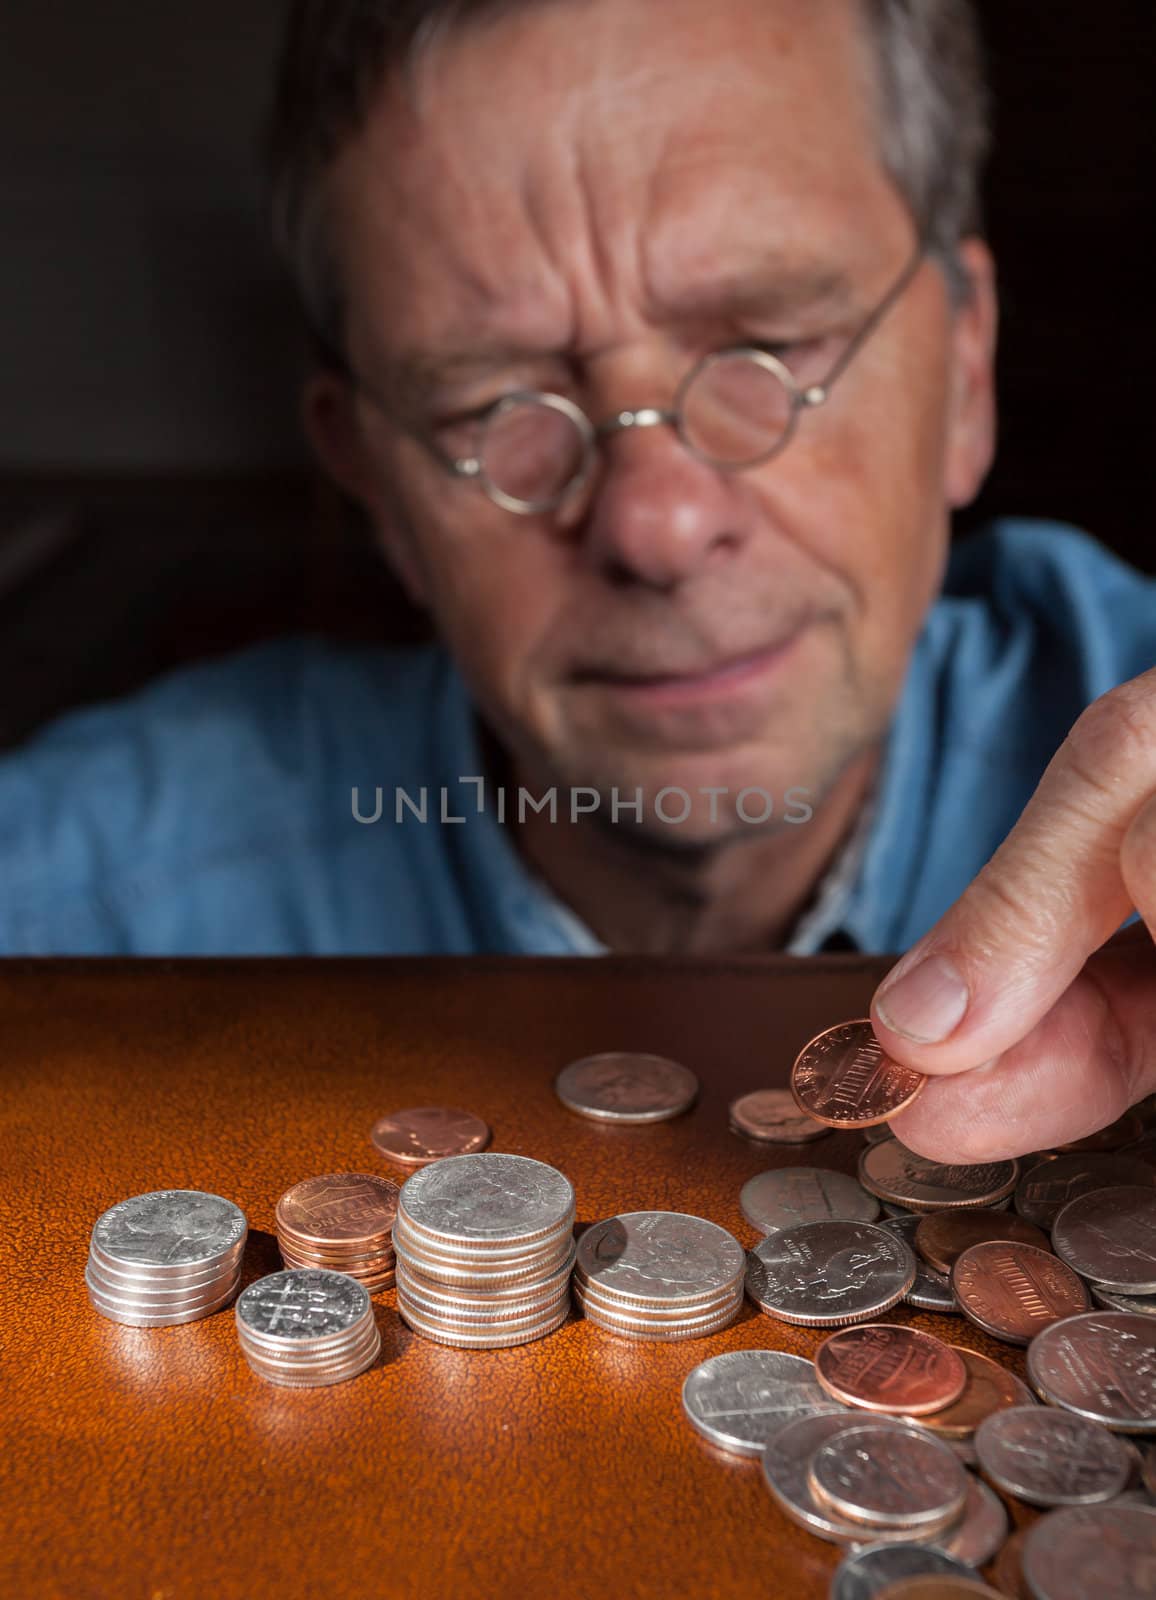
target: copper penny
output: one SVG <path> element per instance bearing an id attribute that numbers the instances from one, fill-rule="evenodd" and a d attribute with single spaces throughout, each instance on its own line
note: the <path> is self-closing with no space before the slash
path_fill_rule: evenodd
<path id="1" fill-rule="evenodd" d="M 792 1067 L 791 1089 L 797 1104 L 806 1113 L 828 1126 L 860 1129 L 883 1123 L 913 1101 L 927 1082 L 926 1076 L 891 1059 L 883 1051 L 868 1020 L 862 1018 L 826 1030 L 806 1044 Z"/>
<path id="2" fill-rule="evenodd" d="M 767 1089 L 751 1092 L 732 1102 L 729 1109 L 730 1124 L 734 1131 L 760 1142 L 794 1144 L 807 1143 L 830 1135 L 832 1128 L 800 1110 L 790 1089 Z"/>
<path id="3" fill-rule="evenodd" d="M 996 1241 L 973 1245 L 957 1258 L 951 1274 L 951 1287 L 966 1316 L 985 1331 L 1006 1342 L 1025 1346 L 1042 1330 L 1058 1320 L 1087 1310 L 1090 1304 L 1085 1286 L 1077 1274 L 1052 1254 L 1029 1245 Z"/>
<path id="4" fill-rule="evenodd" d="M 1034 1398 L 1023 1382 L 999 1363 L 988 1357 L 963 1347 L 952 1346 L 963 1360 L 967 1375 L 965 1387 L 958 1399 L 941 1410 L 921 1417 L 921 1426 L 948 1440 L 968 1439 L 985 1418 L 997 1411 L 1034 1403 Z"/>
<path id="5" fill-rule="evenodd" d="M 940 1410 L 958 1400 L 967 1384 L 967 1369 L 958 1351 L 935 1337 L 909 1326 L 874 1323 L 845 1328 L 827 1338 L 815 1355 L 816 1376 L 825 1390 L 842 1403 L 871 1411 L 916 1416 Z"/>
<path id="6" fill-rule="evenodd" d="M 387 1239 L 397 1213 L 399 1185 L 373 1174 L 341 1173 L 308 1179 L 296 1185 L 281 1196 L 276 1207 L 276 1228 L 298 1243 L 328 1248 L 376 1244 Z"/>
<path id="7" fill-rule="evenodd" d="M 489 1146 L 492 1134 L 488 1124 L 466 1111 L 442 1107 L 407 1108 L 407 1109 L 382 1117 L 371 1130 L 372 1143 L 386 1159 L 408 1167 L 420 1167 L 449 1156 L 481 1152 Z"/>
<path id="8" fill-rule="evenodd" d="M 1021 1529 L 1012 1535 L 999 1553 L 992 1570 L 993 1579 L 1000 1593 L 1010 1600 L 1033 1600 L 1022 1573 L 1022 1549 L 1027 1529 Z"/>
<path id="9" fill-rule="evenodd" d="M 975 1244 L 991 1241 L 1003 1241 L 1027 1244 L 1046 1251 L 1051 1249 L 1046 1233 L 1012 1212 L 978 1208 L 973 1209 L 926 1214 L 921 1219 L 915 1232 L 916 1249 L 926 1262 L 937 1271 L 948 1274 L 961 1253 Z"/>

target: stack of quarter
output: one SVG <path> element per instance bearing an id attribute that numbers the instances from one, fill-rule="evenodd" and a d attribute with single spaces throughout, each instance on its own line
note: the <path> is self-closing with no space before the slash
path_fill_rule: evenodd
<path id="1" fill-rule="evenodd" d="M 239 1342 L 250 1367 L 268 1381 L 287 1387 L 316 1387 L 332 1385 L 357 1376 L 373 1364 L 382 1344 L 366 1287 L 345 1273 L 306 1269 L 276 1272 L 251 1284 L 238 1298 L 235 1313 Z"/>
<path id="2" fill-rule="evenodd" d="M 570 1309 L 569 1281 L 574 1259 L 575 1194 L 569 1179 L 548 1164 L 517 1155 L 486 1152 L 447 1157 L 411 1176 L 401 1188 L 393 1237 L 397 1260 L 397 1301 L 400 1314 L 414 1331 L 434 1341 L 465 1348 L 501 1348 L 525 1343 L 551 1333 L 563 1323 Z"/>
<path id="3" fill-rule="evenodd" d="M 586 1318 L 606 1330 L 634 1340 L 671 1341 L 698 1338 L 727 1327 L 742 1307 L 746 1258 L 743 1249 L 728 1231 L 707 1220 L 680 1213 L 648 1211 L 623 1214 L 602 1220 L 585 1231 L 578 1244 L 574 1289 Z"/>
<path id="4" fill-rule="evenodd" d="M 196 1321 L 227 1305 L 238 1290 L 247 1225 L 245 1216 L 235 1204 L 214 1194 L 190 1190 L 166 1190 L 139 1195 L 115 1205 L 98 1219 L 93 1229 L 85 1276 L 90 1302 L 99 1313 L 114 1322 L 141 1327 L 164 1326 Z"/>
<path id="5" fill-rule="evenodd" d="M 395 1282 L 395 1258 L 391 1234 L 396 1215 L 399 1187 L 390 1180 L 367 1174 L 343 1173 L 304 1180 L 286 1192 L 277 1203 L 274 1220 L 281 1256 L 287 1268 L 316 1268 L 355 1276 L 373 1294 Z"/>

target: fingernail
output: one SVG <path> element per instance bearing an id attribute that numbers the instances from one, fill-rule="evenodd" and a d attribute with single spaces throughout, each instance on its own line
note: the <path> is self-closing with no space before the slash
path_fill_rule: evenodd
<path id="1" fill-rule="evenodd" d="M 885 985 L 875 1000 L 876 1011 L 887 1027 L 916 1043 L 936 1043 L 945 1040 L 959 1024 L 966 1012 L 969 1001 L 968 988 L 957 968 L 945 957 L 934 955 L 924 959 L 889 986 Z"/>

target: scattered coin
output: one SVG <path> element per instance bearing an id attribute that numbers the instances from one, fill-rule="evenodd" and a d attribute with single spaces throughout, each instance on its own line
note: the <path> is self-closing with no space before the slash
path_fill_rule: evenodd
<path id="1" fill-rule="evenodd" d="M 988 1208 L 1012 1193 L 1018 1178 L 1018 1163 L 1013 1160 L 978 1164 L 942 1164 L 931 1161 L 910 1150 L 897 1139 L 891 1139 L 863 1149 L 859 1158 L 859 1178 L 865 1188 L 883 1200 L 920 1212 L 979 1207 Z"/>
<path id="2" fill-rule="evenodd" d="M 1056 1153 L 1091 1153 L 1114 1152 L 1132 1143 L 1140 1137 L 1144 1130 L 1144 1123 L 1134 1110 L 1130 1110 L 1112 1123 L 1094 1133 L 1077 1140 L 1055 1146 Z"/>
<path id="3" fill-rule="evenodd" d="M 1031 1245 L 1046 1251 L 1050 1250 L 1048 1235 L 1013 1212 L 978 1208 L 925 1214 L 919 1222 L 914 1241 L 917 1252 L 932 1268 L 947 1276 L 961 1253 L 975 1244 L 991 1241 L 1004 1241 Z"/>
<path id="4" fill-rule="evenodd" d="M 1031 1406 L 1006 1409 L 985 1418 L 976 1431 L 975 1446 L 981 1468 L 992 1483 L 1003 1492 L 1036 1506 L 1082 1505 L 1108 1501 L 1125 1489 L 1133 1468 L 1134 1453 L 1104 1427 L 1075 1415 L 1047 1407 Z"/>
<path id="5" fill-rule="evenodd" d="M 729 1109 L 729 1119 L 732 1130 L 758 1142 L 792 1144 L 807 1143 L 829 1136 L 833 1129 L 801 1111 L 789 1089 L 766 1089 L 746 1094 L 732 1102 Z"/>
<path id="6" fill-rule="evenodd" d="M 1156 1189 L 1140 1186 L 1116 1186 L 1081 1196 L 1067 1203 L 1053 1223 L 1053 1243 L 1056 1253 L 1079 1273 L 1106 1288 L 1124 1293 L 1156 1294 Z"/>
<path id="7" fill-rule="evenodd" d="M 1134 1506 L 1100 1506 L 1089 1508 L 1065 1508 L 1041 1518 L 1027 1532 L 1023 1548 L 1023 1572 L 1031 1594 L 1038 1600 L 1137 1600 L 1153 1594 L 1156 1569 L 1156 1511 Z"/>
<path id="8" fill-rule="evenodd" d="M 169 1326 L 200 1320 L 231 1302 L 239 1286 L 247 1223 L 239 1207 L 218 1195 L 194 1190 L 161 1190 L 138 1195 L 116 1204 L 97 1219 L 92 1231 L 85 1279 L 90 1303 L 103 1317 L 122 1324 L 141 1327 Z"/>
<path id="9" fill-rule="evenodd" d="M 252 1369 L 268 1381 L 288 1387 L 323 1387 L 355 1377 L 372 1365 L 380 1350 L 380 1338 L 367 1289 L 347 1274 L 312 1269 L 277 1272 L 251 1283 L 238 1298 L 234 1315 L 241 1349 Z"/>
<path id="10" fill-rule="evenodd" d="M 740 1210 L 753 1227 L 768 1235 L 803 1222 L 826 1220 L 842 1220 L 872 1222 L 879 1216 L 879 1203 L 851 1176 L 841 1172 L 811 1167 L 790 1166 L 759 1173 L 745 1183 L 740 1194 Z"/>
<path id="11" fill-rule="evenodd" d="M 818 1327 L 837 1326 L 873 1319 L 899 1302 L 914 1283 L 916 1268 L 914 1254 L 899 1236 L 875 1224 L 832 1221 L 799 1224 L 766 1238 L 747 1258 L 746 1289 L 754 1303 L 774 1317 L 793 1324 Z"/>
<path id="12" fill-rule="evenodd" d="M 393 1234 L 397 1263 L 398 1311 L 414 1331 L 436 1342 L 464 1348 L 502 1348 L 540 1338 L 561 1326 L 570 1311 L 569 1278 L 575 1255 L 573 1232 L 575 1201 L 573 1187 L 562 1173 L 544 1163 L 518 1155 L 484 1152 L 445 1157 L 413 1174 L 401 1188 Z"/>
<path id="13" fill-rule="evenodd" d="M 998 1554 L 993 1569 L 993 1580 L 998 1591 L 1009 1600 L 1033 1600 L 1025 1585 L 1022 1569 L 1022 1549 L 1026 1534 L 1026 1528 L 1013 1533 Z"/>
<path id="14" fill-rule="evenodd" d="M 1136 1184 L 1156 1188 L 1156 1171 L 1132 1153 L 1108 1154 L 1065 1154 L 1039 1166 L 1021 1178 L 1015 1193 L 1015 1209 L 1024 1218 L 1042 1228 L 1050 1230 L 1060 1210 L 1073 1199 L 1087 1193 L 1113 1186 Z"/>
<path id="15" fill-rule="evenodd" d="M 1034 1404 L 1033 1396 L 1019 1378 L 991 1358 L 961 1346 L 952 1346 L 966 1367 L 966 1385 L 958 1399 L 942 1409 L 920 1417 L 920 1424 L 943 1439 L 962 1440 L 969 1439 L 986 1417 L 1011 1407 Z"/>
<path id="16" fill-rule="evenodd" d="M 304 1180 L 281 1196 L 275 1209 L 275 1227 L 280 1250 L 286 1267 L 347 1271 L 373 1293 L 394 1283 L 396 1264 L 391 1232 L 396 1216 L 399 1188 L 393 1181 L 369 1174 L 342 1173 Z"/>
<path id="17" fill-rule="evenodd" d="M 478 1152 L 486 1149 L 492 1137 L 491 1129 L 484 1121 L 468 1112 L 446 1107 L 422 1107 L 405 1109 L 380 1118 L 370 1131 L 373 1144 L 387 1160 L 408 1167 L 420 1167 L 448 1156 Z"/>
<path id="18" fill-rule="evenodd" d="M 758 1456 L 777 1429 L 798 1416 L 828 1413 L 846 1414 L 846 1409 L 830 1398 L 817 1382 L 812 1361 L 776 1350 L 752 1349 L 721 1353 L 702 1362 L 689 1373 L 682 1387 L 682 1406 L 689 1421 L 712 1444 L 736 1454 Z"/>
<path id="19" fill-rule="evenodd" d="M 650 1211 L 623 1214 L 600 1221 L 584 1231 L 578 1243 L 574 1292 L 588 1320 L 607 1330 L 636 1338 L 694 1338 L 721 1329 L 734 1320 L 742 1306 L 745 1259 L 743 1248 L 726 1230 L 707 1220 L 680 1213 Z"/>
<path id="20" fill-rule="evenodd" d="M 768 1442 L 761 1457 L 764 1481 L 779 1506 L 799 1525 L 827 1540 L 849 1543 L 861 1540 L 865 1531 L 864 1526 L 840 1517 L 817 1501 L 809 1485 L 808 1474 L 811 1461 L 818 1449 L 842 1431 L 860 1426 L 863 1419 L 845 1415 L 828 1414 L 800 1417 L 779 1428 Z M 871 1530 L 871 1542 L 910 1542 L 910 1530 Z M 915 1431 L 911 1424 L 893 1422 L 892 1427 Z"/>
<path id="21" fill-rule="evenodd" d="M 1025 1345 L 1047 1325 L 1087 1309 L 1089 1303 L 1086 1289 L 1074 1271 L 1049 1253 L 1027 1245 L 997 1241 L 972 1246 L 960 1255 L 951 1272 L 951 1286 L 966 1317 L 994 1337 L 1010 1343 Z"/>
<path id="22" fill-rule="evenodd" d="M 698 1078 L 685 1066 L 657 1055 L 643 1053 L 609 1052 L 583 1058 L 564 1067 L 555 1080 L 555 1091 L 564 1105 L 582 1115 L 595 1120 L 623 1123 L 642 1123 L 668 1120 L 685 1112 L 698 1096 Z"/>
<path id="23" fill-rule="evenodd" d="M 871 1545 L 846 1555 L 833 1574 L 829 1600 L 876 1600 L 887 1587 L 903 1578 L 922 1575 L 935 1576 L 974 1577 L 974 1570 L 933 1547 L 912 1543 L 890 1545 Z"/>
<path id="24" fill-rule="evenodd" d="M 870 1124 L 862 1129 L 864 1140 L 869 1144 L 881 1142 L 894 1136 L 888 1122 Z"/>
<path id="25" fill-rule="evenodd" d="M 825 1030 L 805 1045 L 793 1065 L 790 1087 L 801 1110 L 832 1127 L 863 1128 L 882 1123 L 912 1102 L 925 1085 L 927 1077 L 885 1056 L 868 1019 L 848 1022 Z"/>
<path id="26" fill-rule="evenodd" d="M 1144 1445 L 1140 1448 L 1141 1476 L 1144 1487 L 1148 1495 L 1156 1499 L 1156 1445 Z"/>
<path id="27" fill-rule="evenodd" d="M 1106 1288 L 1099 1284 L 1094 1283 L 1089 1286 L 1092 1297 L 1096 1304 L 1104 1308 L 1152 1317 L 1156 1317 L 1156 1295 L 1144 1296 L 1125 1294 Z"/>
<path id="28" fill-rule="evenodd" d="M 951 1290 L 948 1278 L 932 1269 L 915 1249 L 915 1235 L 922 1218 L 919 1214 L 904 1211 L 899 1215 L 886 1218 L 880 1225 L 895 1233 L 904 1240 L 912 1251 L 916 1262 L 916 1277 L 905 1297 L 907 1303 L 919 1308 L 934 1311 L 940 1314 L 959 1316 L 963 1315 Z"/>
<path id="29" fill-rule="evenodd" d="M 934 1536 L 932 1544 L 968 1566 L 977 1569 L 988 1564 L 1007 1536 L 1008 1519 L 1002 1500 L 984 1483 L 973 1474 L 969 1474 L 968 1498 L 960 1521 L 951 1528 Z"/>
<path id="30" fill-rule="evenodd" d="M 809 1466 L 809 1485 L 817 1500 L 848 1521 L 882 1527 L 926 1531 L 939 1531 L 960 1517 L 967 1496 L 967 1471 L 947 1447 L 936 1439 L 878 1424 L 867 1424 L 837 1434 L 817 1450 Z"/>
<path id="31" fill-rule="evenodd" d="M 959 1399 L 967 1383 L 967 1370 L 957 1350 L 931 1335 L 909 1326 L 875 1323 L 845 1328 L 827 1337 L 815 1355 L 816 1376 L 825 1390 L 842 1403 L 870 1410 L 915 1417 L 944 1408 Z"/>
<path id="32" fill-rule="evenodd" d="M 977 1578 L 942 1577 L 936 1576 L 918 1576 L 902 1580 L 879 1592 L 879 1600 L 1004 1600 L 997 1592 Z"/>
<path id="33" fill-rule="evenodd" d="M 1091 1312 L 1065 1319 L 1044 1330 L 1031 1342 L 1027 1357 L 1028 1378 L 1039 1394 L 1048 1402 L 1119 1432 L 1156 1433 L 1156 1365 L 1151 1324 L 1142 1316 L 1118 1312 Z"/>

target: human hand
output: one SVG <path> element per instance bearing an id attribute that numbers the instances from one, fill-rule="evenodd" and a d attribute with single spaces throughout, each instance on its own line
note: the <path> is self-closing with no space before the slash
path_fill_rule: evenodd
<path id="1" fill-rule="evenodd" d="M 921 1154 L 942 1161 L 979 1161 L 1055 1147 L 1103 1128 L 1156 1085 L 1156 668 L 1104 695 L 1081 714 L 1011 833 L 962 896 L 883 981 L 872 1002 L 871 1021 L 887 1053 L 932 1077 L 917 1100 L 890 1123 L 897 1137 Z M 1116 933 L 1134 909 L 1142 921 Z"/>

